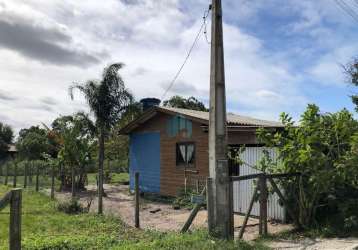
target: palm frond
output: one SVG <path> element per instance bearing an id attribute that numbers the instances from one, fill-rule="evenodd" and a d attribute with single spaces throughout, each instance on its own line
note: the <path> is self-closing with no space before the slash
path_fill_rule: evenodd
<path id="1" fill-rule="evenodd" d="M 117 123 L 123 113 L 130 104 L 134 102 L 133 96 L 128 89 L 125 88 L 124 81 L 118 73 L 119 70 L 124 67 L 124 63 L 114 63 L 104 69 L 101 82 L 92 80 L 82 84 L 74 83 L 69 89 L 69 94 L 73 100 L 73 93 L 75 89 L 79 90 L 84 96 L 88 104 L 96 119 L 96 124 L 100 127 L 104 127 L 108 129 Z"/>

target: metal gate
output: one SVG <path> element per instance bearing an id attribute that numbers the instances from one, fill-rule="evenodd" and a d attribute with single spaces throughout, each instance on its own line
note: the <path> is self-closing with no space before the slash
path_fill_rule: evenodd
<path id="1" fill-rule="evenodd" d="M 240 176 L 258 173 L 262 172 L 254 168 L 254 167 L 258 165 L 263 155 L 264 150 L 267 150 L 273 160 L 277 160 L 277 154 L 275 148 L 259 147 L 247 147 L 240 157 L 243 160 L 244 164 L 240 166 Z M 254 190 L 254 179 L 249 179 L 251 180 L 246 180 L 233 182 L 233 198 L 234 212 L 241 213 L 246 213 L 249 206 L 250 200 L 253 194 Z M 268 199 L 267 212 L 268 218 L 283 221 L 285 221 L 285 211 L 284 207 L 279 204 L 279 198 L 276 193 L 272 194 L 270 192 Z M 259 216 L 259 203 L 255 202 L 252 210 L 251 215 L 255 216 Z"/>

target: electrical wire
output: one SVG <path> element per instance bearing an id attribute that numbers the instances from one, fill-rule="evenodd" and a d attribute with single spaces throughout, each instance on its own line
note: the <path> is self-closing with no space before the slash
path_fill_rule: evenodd
<path id="1" fill-rule="evenodd" d="M 341 10 L 350 16 L 354 19 L 357 20 L 357 15 L 353 9 L 351 9 L 349 5 L 342 0 L 334 0 L 335 2 Z"/>
<path id="2" fill-rule="evenodd" d="M 209 9 L 205 12 L 204 13 L 203 19 L 204 25 L 204 31 L 205 39 L 208 44 L 211 44 L 211 41 L 210 43 L 207 35 L 207 24 L 206 20 L 208 16 L 210 10 L 210 6 Z"/>
<path id="3" fill-rule="evenodd" d="M 352 13 L 353 17 L 354 15 L 356 20 L 358 19 L 358 14 L 355 9 L 356 8 L 352 8 L 352 6 L 350 6 L 347 2 L 346 4 L 345 0 L 340 0 L 341 2 L 346 8 L 347 9 L 351 12 L 349 13 Z"/>
<path id="4" fill-rule="evenodd" d="M 209 14 L 211 9 L 211 4 L 208 9 L 204 12 L 203 20 L 204 18 L 204 20 L 191 46 L 183 62 L 179 68 L 179 69 L 172 80 L 167 88 L 161 98 L 163 101 L 169 91 L 173 86 L 175 82 L 179 76 L 181 72 L 188 60 L 191 54 L 201 35 L 203 30 L 206 26 L 206 18 L 207 18 Z"/>
<path id="5" fill-rule="evenodd" d="M 347 3 L 342 0 L 341 1 L 339 0 L 334 0 L 337 5 L 347 14 L 353 18 L 354 20 L 358 22 L 358 13 L 347 4 Z"/>

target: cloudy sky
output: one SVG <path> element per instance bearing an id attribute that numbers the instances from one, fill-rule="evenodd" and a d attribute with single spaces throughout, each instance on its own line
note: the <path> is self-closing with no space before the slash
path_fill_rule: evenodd
<path id="1" fill-rule="evenodd" d="M 0 0 L 0 120 L 13 126 L 16 130 L 43 122 L 49 124 L 55 117 L 86 109 L 85 101 L 77 94 L 73 102 L 68 96 L 68 87 L 73 83 L 101 77 L 102 68 L 112 62 L 122 62 L 127 65 L 121 72 L 126 84 L 138 99 L 145 97 L 155 97 L 160 98 L 182 62 L 202 22 L 203 11 L 208 7 L 210 0 L 93 0 L 83 1 L 61 0 Z M 334 0 L 223 0 L 225 60 L 228 107 L 229 111 L 261 118 L 277 120 L 280 112 L 285 111 L 297 118 L 308 103 L 317 103 L 324 112 L 333 112 L 345 107 L 353 111 L 349 96 L 356 90 L 346 83 L 341 64 L 345 64 L 358 54 L 357 40 L 358 36 L 357 21 L 338 8 Z M 207 103 L 209 87 L 209 66 L 210 46 L 202 35 L 180 77 L 168 95 L 194 96 Z M 352 0 L 345 1 L 358 11 L 358 5 Z"/>

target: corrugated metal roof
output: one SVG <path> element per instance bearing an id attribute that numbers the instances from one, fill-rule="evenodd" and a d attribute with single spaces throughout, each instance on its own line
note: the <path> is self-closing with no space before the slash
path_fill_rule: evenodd
<path id="1" fill-rule="evenodd" d="M 246 116 L 238 115 L 232 113 L 228 113 L 227 115 L 227 119 L 228 125 L 254 126 L 257 127 L 283 127 L 283 124 L 279 122 L 263 120 L 262 119 L 258 119 Z M 199 119 L 207 121 L 209 121 L 209 112 L 207 112 L 185 109 L 178 108 L 164 107 L 158 107 L 159 111 L 160 109 L 169 111 Z"/>
<path id="2" fill-rule="evenodd" d="M 153 107 L 145 112 L 138 118 L 125 126 L 119 131 L 119 134 L 128 134 L 134 129 L 153 117 L 159 112 L 166 113 L 172 115 L 182 115 L 187 117 L 190 119 L 196 120 L 206 125 L 210 124 L 209 123 L 209 112 L 198 111 L 194 110 L 166 107 Z M 259 127 L 276 128 L 283 127 L 283 124 L 279 122 L 257 119 L 245 116 L 238 115 L 229 113 L 227 115 L 228 126 L 236 127 L 255 128 Z"/>

